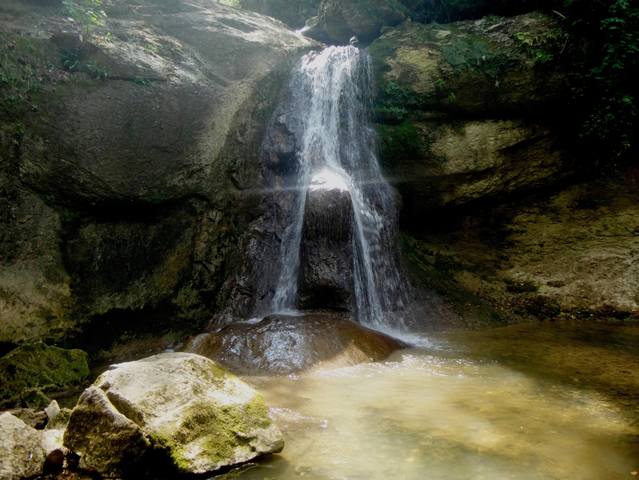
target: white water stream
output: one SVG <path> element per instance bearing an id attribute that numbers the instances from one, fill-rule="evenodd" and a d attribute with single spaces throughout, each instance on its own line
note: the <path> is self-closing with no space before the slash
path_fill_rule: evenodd
<path id="1" fill-rule="evenodd" d="M 375 149 L 376 138 L 370 123 L 371 71 L 370 61 L 366 53 L 354 47 L 330 47 L 320 52 L 312 52 L 303 57 L 293 75 L 291 86 L 293 103 L 289 111 L 297 117 L 292 123 L 301 126 L 299 134 L 300 138 L 299 167 L 296 180 L 297 191 L 290 223 L 283 234 L 279 261 L 280 273 L 272 303 L 272 312 L 290 312 L 296 309 L 300 268 L 300 252 L 307 190 L 319 189 L 349 191 L 353 207 L 353 263 L 354 293 L 358 321 L 374 328 L 398 327 L 401 322 L 401 312 L 406 306 L 405 292 L 399 271 L 397 250 L 395 244 L 397 213 L 393 191 L 380 172 Z"/>

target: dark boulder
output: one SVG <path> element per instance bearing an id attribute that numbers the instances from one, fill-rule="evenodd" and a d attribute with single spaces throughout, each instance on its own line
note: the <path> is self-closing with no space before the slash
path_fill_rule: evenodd
<path id="1" fill-rule="evenodd" d="M 383 360 L 396 350 L 403 347 L 401 342 L 351 321 L 347 315 L 334 313 L 308 313 L 302 316 L 271 315 L 258 323 L 244 323 L 230 325 L 218 332 L 199 335 L 190 341 L 185 350 L 206 356 L 219 362 L 237 373 L 254 374 L 285 374 L 306 370 L 315 366 L 335 367 L 352 365 L 363 362 Z"/>

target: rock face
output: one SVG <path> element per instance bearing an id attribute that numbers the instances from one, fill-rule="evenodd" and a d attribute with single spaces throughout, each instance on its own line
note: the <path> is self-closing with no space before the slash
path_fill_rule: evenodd
<path id="1" fill-rule="evenodd" d="M 32 477 L 42 473 L 43 466 L 45 459 L 45 452 L 41 445 L 41 440 L 38 432 L 10 413 L 2 413 L 0 417 L 0 477 L 4 480 L 19 480 Z"/>
<path id="2" fill-rule="evenodd" d="M 175 2 L 133 1 L 109 5 L 107 25 L 81 41 L 61 2 L 50 6 L 8 0 L 0 5 L 3 65 L 17 77 L 0 95 L 1 109 L 10 113 L 0 123 L 0 342 L 15 342 L 32 338 L 60 339 L 79 321 L 99 321 L 115 312 L 162 312 L 174 322 L 183 319 L 192 325 L 207 318 L 216 305 L 216 295 L 224 279 L 222 272 L 232 260 L 248 216 L 256 215 L 260 205 L 255 197 L 241 193 L 260 184 L 259 149 L 268 119 L 293 62 L 314 45 L 273 19 L 206 0 L 180 0 Z"/>
<path id="3" fill-rule="evenodd" d="M 405 236 L 405 251 L 411 263 L 421 269 L 423 283 L 439 290 L 450 301 L 460 306 L 467 304 L 470 296 L 483 299 L 506 321 L 517 322 L 531 317 L 555 320 L 632 319 L 639 313 L 639 270 L 639 219 L 637 190 L 639 175 L 631 170 L 618 179 L 571 185 L 555 193 L 531 196 L 501 205 L 476 209 L 454 218 L 446 219 L 445 225 L 430 225 L 429 232 L 416 232 Z"/>
<path id="4" fill-rule="evenodd" d="M 25 397 L 35 389 L 47 390 L 65 388 L 82 381 L 89 375 L 88 356 L 83 350 L 68 350 L 56 347 L 48 346 L 42 343 L 22 345 L 0 358 L 0 383 L 3 387 L 0 391 L 0 401 L 15 401 Z"/>
<path id="5" fill-rule="evenodd" d="M 565 45 L 566 36 L 555 19 L 536 13 L 509 18 L 486 18 L 476 21 L 437 25 L 405 24 L 386 33 L 369 47 L 378 73 L 378 97 L 376 101 L 376 113 L 381 143 L 381 159 L 388 176 L 396 181 L 409 209 L 404 214 L 411 218 L 421 212 L 449 206 L 459 206 L 492 197 L 528 190 L 560 180 L 571 173 L 573 167 L 569 155 L 561 148 L 551 115 L 544 117 L 543 112 L 560 99 L 565 89 L 565 76 L 558 66 L 558 60 Z"/>
<path id="6" fill-rule="evenodd" d="M 253 389 L 206 358 L 191 354 L 179 353 L 175 354 L 161 354 L 138 361 L 114 365 L 83 393 L 73 411 L 64 435 L 64 446 L 81 455 L 80 467 L 96 471 L 105 477 L 114 478 L 125 476 L 132 479 L 138 474 L 153 472 L 157 475 L 170 476 L 172 471 L 176 474 L 203 474 L 245 462 L 264 454 L 278 452 L 284 447 L 281 433 L 270 421 L 267 408 L 262 399 Z"/>
<path id="7" fill-rule="evenodd" d="M 308 21 L 309 27 L 305 34 L 320 41 L 331 44 L 348 44 L 352 37 L 356 37 L 359 42 L 370 42 L 380 34 L 382 27 L 396 25 L 407 19 L 407 9 L 396 0 L 323 0 L 319 8 L 318 16 Z"/>
<path id="8" fill-rule="evenodd" d="M 571 173 L 571 163 L 552 130 L 541 125 L 521 120 L 447 120 L 442 123 L 435 121 L 415 121 L 408 124 L 378 126 L 383 138 L 382 150 L 387 174 L 393 179 L 404 195 L 405 215 L 412 217 L 424 211 L 442 207 L 460 206 L 477 201 L 543 186 L 551 181 L 558 181 Z"/>
<path id="9" fill-rule="evenodd" d="M 351 321 L 348 316 L 334 313 L 308 313 L 302 316 L 271 315 L 258 323 L 235 324 L 224 328 L 220 332 L 199 335 L 189 342 L 186 349 L 213 359 L 239 373 L 250 374 L 287 374 L 321 366 L 328 367 L 338 367 L 352 365 L 363 362 L 383 360 L 403 345 L 395 339 L 369 329 Z"/>
<path id="10" fill-rule="evenodd" d="M 301 251 L 299 309 L 313 309 L 326 308 L 353 311 L 353 212 L 350 191 L 335 189 L 311 189 L 307 193 Z"/>

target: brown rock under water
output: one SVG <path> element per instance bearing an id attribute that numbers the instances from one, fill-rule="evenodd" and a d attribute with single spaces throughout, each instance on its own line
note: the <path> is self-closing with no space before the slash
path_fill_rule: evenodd
<path id="1" fill-rule="evenodd" d="M 320 366 L 340 367 L 371 361 L 383 360 L 394 351 L 403 347 L 401 342 L 383 334 L 369 329 L 350 320 L 348 316 L 341 314 L 340 313 L 308 313 L 302 316 L 270 315 L 258 323 L 247 323 L 230 325 L 216 333 L 206 333 L 193 338 L 186 347 L 187 351 L 206 356 L 222 364 L 237 373 L 252 374 L 285 374 L 301 371 Z"/>

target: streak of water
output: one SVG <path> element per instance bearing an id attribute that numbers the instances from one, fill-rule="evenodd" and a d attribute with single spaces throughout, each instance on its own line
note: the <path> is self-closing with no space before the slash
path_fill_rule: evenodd
<path id="1" fill-rule="evenodd" d="M 308 189 L 349 190 L 353 207 L 353 285 L 358 320 L 376 329 L 401 324 L 401 315 L 395 315 L 406 307 L 405 289 L 399 272 L 397 251 L 395 245 L 397 214 L 393 191 L 381 174 L 375 152 L 375 136 L 370 124 L 369 100 L 371 95 L 371 71 L 370 60 L 364 51 L 350 47 L 330 47 L 320 52 L 313 52 L 306 55 L 295 70 L 291 82 L 290 122 L 299 141 L 298 166 L 295 180 L 289 188 L 294 195 L 291 219 L 282 235 L 280 255 L 280 272 L 272 302 L 272 311 L 294 310 L 297 302 L 300 266 L 300 247 Z"/>

